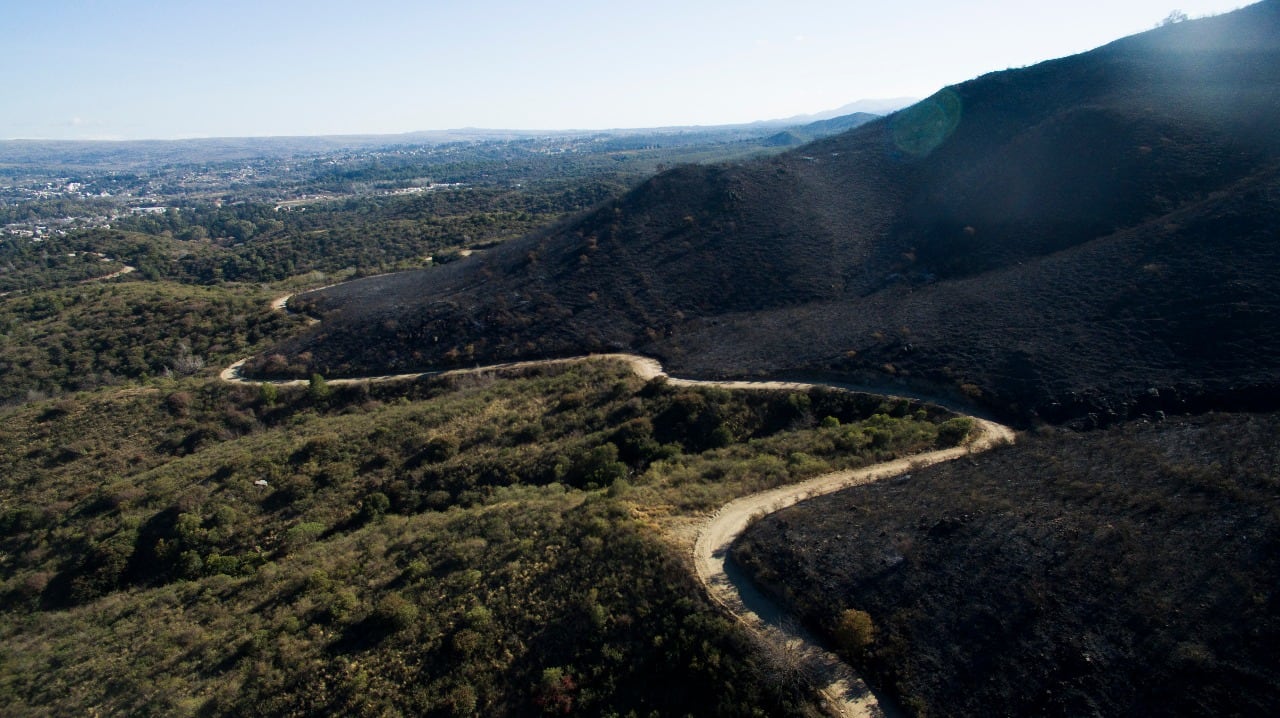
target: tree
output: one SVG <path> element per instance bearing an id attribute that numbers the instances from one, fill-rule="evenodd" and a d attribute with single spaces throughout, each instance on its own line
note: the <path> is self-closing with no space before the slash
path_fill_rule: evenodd
<path id="1" fill-rule="evenodd" d="M 1188 20 L 1189 18 L 1185 12 L 1175 9 L 1168 14 L 1159 24 L 1160 27 L 1180 23 Z"/>
<path id="2" fill-rule="evenodd" d="M 618 460 L 618 447 L 609 441 L 581 455 L 567 467 L 561 467 L 562 479 L 565 483 L 579 488 L 600 487 L 607 487 L 616 480 L 625 478 L 628 472 L 628 466 Z"/>
<path id="3" fill-rule="evenodd" d="M 362 519 L 366 522 L 374 520 L 386 514 L 391 505 L 390 499 L 383 492 L 373 492 L 365 497 L 362 501 L 360 514 Z"/>
<path id="4" fill-rule="evenodd" d="M 245 241 L 252 237 L 257 231 L 257 227 L 252 222 L 245 220 L 235 220 L 226 224 L 226 230 L 231 237 L 238 241 Z"/>
<path id="5" fill-rule="evenodd" d="M 380 600 L 371 617 L 375 624 L 391 632 L 399 632 L 412 627 L 419 617 L 419 610 L 416 605 L 397 593 L 391 593 Z"/>
<path id="6" fill-rule="evenodd" d="M 317 373 L 313 373 L 309 381 L 308 394 L 311 399 L 319 401 L 326 399 L 329 395 L 330 389 L 323 376 Z"/>
<path id="7" fill-rule="evenodd" d="M 278 399 L 278 391 L 276 385 L 269 382 L 265 382 L 259 385 L 259 398 L 262 403 L 267 406 L 271 406 L 275 404 Z"/>

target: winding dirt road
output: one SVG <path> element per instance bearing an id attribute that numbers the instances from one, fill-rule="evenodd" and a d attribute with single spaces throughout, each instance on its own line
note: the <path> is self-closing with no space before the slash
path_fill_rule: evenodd
<path id="1" fill-rule="evenodd" d="M 828 712 L 842 718 L 868 718 L 890 714 L 851 667 L 824 646 L 771 599 L 758 590 L 738 568 L 725 560 L 730 546 L 752 520 L 795 504 L 802 500 L 869 483 L 986 450 L 1003 443 L 1012 443 L 1017 437 L 1010 427 L 971 416 L 976 428 L 964 445 L 910 456 L 866 467 L 823 474 L 809 480 L 734 499 L 700 524 L 691 550 L 696 575 L 712 600 L 746 626 L 786 668 L 802 672 L 818 686 Z M 326 380 L 331 385 L 404 381 L 425 377 L 475 374 L 603 360 L 624 362 L 637 376 L 647 381 L 662 376 L 671 384 L 745 390 L 800 391 L 817 387 L 847 389 L 819 382 L 743 381 L 692 380 L 668 376 L 659 361 L 644 356 L 616 353 L 557 359 L 515 362 L 465 369 Z M 265 382 L 240 376 L 243 358 L 220 372 L 222 381 L 258 384 Z M 285 312 L 289 294 L 271 301 L 271 309 Z M 308 380 L 274 380 L 269 382 L 281 386 L 307 386 Z"/>
<path id="2" fill-rule="evenodd" d="M 834 716 L 883 716 L 885 711 L 864 683 L 849 666 L 829 651 L 771 600 L 760 592 L 735 566 L 725 563 L 730 546 L 754 518 L 786 508 L 805 499 L 880 480 L 985 450 L 1002 443 L 1015 441 L 1015 435 L 1011 428 L 985 420 L 973 418 L 977 430 L 965 446 L 927 452 L 859 469 L 832 472 L 804 481 L 736 499 L 722 507 L 699 531 L 693 553 L 697 577 L 714 600 L 791 660 L 801 663 L 808 674 L 820 685 L 823 697 Z"/>

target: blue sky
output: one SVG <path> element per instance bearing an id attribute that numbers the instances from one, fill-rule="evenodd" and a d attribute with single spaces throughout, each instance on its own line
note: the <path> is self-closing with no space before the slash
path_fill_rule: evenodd
<path id="1" fill-rule="evenodd" d="M 984 73 L 1079 52 L 1153 26 L 1175 8 L 1194 16 L 1234 10 L 1243 0 L 1079 0 L 1073 3 L 816 0 L 710 2 L 655 0 L 628 3 L 533 0 L 302 2 L 291 0 L 163 1 L 0 0 L 0 89 L 0 138 L 116 139 L 374 133 L 469 127 L 542 129 L 636 127 L 744 122 L 818 112 L 864 98 L 919 96 Z"/>

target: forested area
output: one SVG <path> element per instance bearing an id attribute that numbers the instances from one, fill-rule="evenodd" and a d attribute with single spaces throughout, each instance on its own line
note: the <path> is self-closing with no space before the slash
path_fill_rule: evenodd
<path id="1" fill-rule="evenodd" d="M 109 283 L 89 284 L 8 297 L 0 305 L 0 405 L 69 392 L 172 375 L 187 375 L 223 366 L 251 352 L 265 340 L 305 325 L 303 317 L 292 317 L 269 309 L 270 292 L 247 286 L 198 287 L 166 282 L 134 282 L 114 280 Z"/>

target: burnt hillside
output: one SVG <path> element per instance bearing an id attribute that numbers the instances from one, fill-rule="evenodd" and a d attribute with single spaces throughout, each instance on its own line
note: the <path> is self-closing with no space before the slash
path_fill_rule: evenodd
<path id="1" fill-rule="evenodd" d="M 351 283 L 299 298 L 325 320 L 315 333 L 286 346 L 258 371 L 317 370 L 327 375 L 358 374 L 623 349 L 656 355 L 677 372 L 705 374 L 824 372 L 865 381 L 909 381 L 962 391 L 1013 418 L 1102 423 L 1138 412 L 1271 399 L 1280 380 L 1271 337 L 1280 333 L 1276 302 L 1277 164 L 1280 159 L 1280 2 L 1269 0 L 1228 15 L 1167 26 L 1083 54 L 961 83 L 899 113 L 773 158 L 734 165 L 681 167 L 653 178 L 626 195 L 571 222 L 442 268 Z"/>
<path id="2" fill-rule="evenodd" d="M 843 641 L 848 655 L 875 681 L 920 716 L 1263 716 L 1280 710 L 1280 615 L 1275 588 L 1280 577 L 1280 517 L 1274 509 L 1280 421 L 1276 414 L 1213 414 L 1152 424 L 1135 422 L 1086 434 L 1062 431 L 1024 437 L 1014 446 L 798 504 L 759 521 L 735 543 L 731 556 L 828 636 L 848 609 L 867 612 L 875 631 L 862 646 Z"/>

